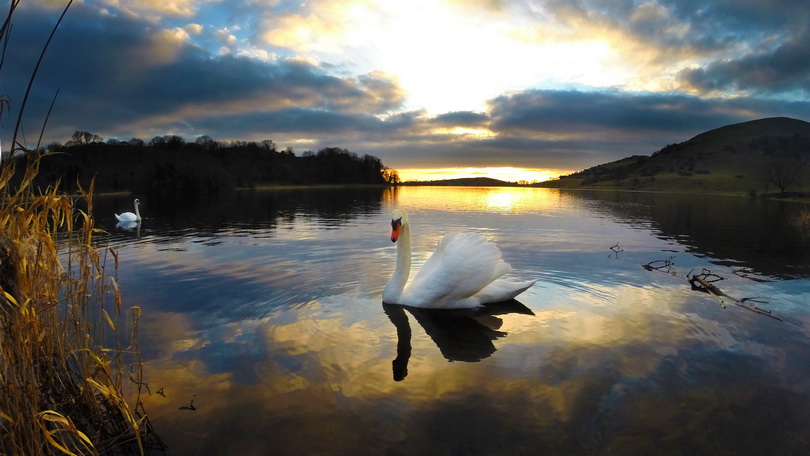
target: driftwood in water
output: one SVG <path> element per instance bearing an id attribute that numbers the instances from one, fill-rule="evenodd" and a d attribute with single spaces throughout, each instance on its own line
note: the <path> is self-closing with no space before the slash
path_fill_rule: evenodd
<path id="1" fill-rule="evenodd" d="M 673 276 L 681 278 L 689 282 L 693 290 L 706 293 L 710 295 L 724 308 L 726 307 L 724 297 L 732 301 L 732 303 L 747 310 L 772 318 L 779 321 L 784 321 L 775 316 L 769 311 L 762 309 L 753 303 L 763 304 L 768 302 L 757 298 L 746 298 L 738 299 L 728 295 L 713 284 L 726 279 L 712 272 L 704 267 L 699 274 L 692 274 L 692 270 L 685 276 L 680 275 L 674 268 L 673 256 L 667 259 L 655 260 L 641 266 L 650 271 L 658 271 L 667 273 Z"/>
<path id="2" fill-rule="evenodd" d="M 700 274 L 691 275 L 692 271 L 686 276 L 693 290 L 704 292 L 709 294 L 715 298 L 721 305 L 724 309 L 726 306 L 721 296 L 725 296 L 730 297 L 717 288 L 713 283 L 724 279 L 704 268 Z"/>

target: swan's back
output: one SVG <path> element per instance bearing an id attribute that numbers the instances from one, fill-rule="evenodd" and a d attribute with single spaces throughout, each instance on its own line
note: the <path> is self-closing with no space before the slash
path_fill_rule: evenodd
<path id="1" fill-rule="evenodd" d="M 420 307 L 452 308 L 473 307 L 489 302 L 504 301 L 512 298 L 530 286 L 533 282 L 520 283 L 521 289 L 512 295 L 513 288 L 508 287 L 514 282 L 497 280 L 511 271 L 511 266 L 504 261 L 497 246 L 478 233 L 469 233 L 449 234 L 442 239 L 433 255 L 428 259 L 404 291 L 402 300 L 405 304 Z"/>
<path id="2" fill-rule="evenodd" d="M 116 218 L 119 222 L 139 222 L 141 219 L 139 212 L 139 206 L 140 202 L 138 198 L 134 200 L 135 213 L 129 212 L 125 212 L 121 214 L 114 214 Z"/>
<path id="3" fill-rule="evenodd" d="M 130 222 L 137 221 L 138 219 L 137 215 L 131 212 L 125 212 L 121 214 L 115 214 L 115 218 L 116 217 L 118 221 L 125 222 Z"/>

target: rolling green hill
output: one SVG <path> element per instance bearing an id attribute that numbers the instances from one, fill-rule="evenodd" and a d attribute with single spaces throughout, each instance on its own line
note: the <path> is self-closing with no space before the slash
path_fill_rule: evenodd
<path id="1" fill-rule="evenodd" d="M 540 185 L 547 187 L 570 188 L 593 188 L 662 191 L 687 191 L 750 194 L 810 191 L 810 123 L 790 118 L 779 117 L 762 119 L 726 126 L 700 134 L 684 142 L 669 145 L 648 156 L 633 156 L 597 166 Z"/>

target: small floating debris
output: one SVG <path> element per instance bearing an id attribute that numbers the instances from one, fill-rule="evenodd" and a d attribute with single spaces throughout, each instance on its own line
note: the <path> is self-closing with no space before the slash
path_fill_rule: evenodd
<path id="1" fill-rule="evenodd" d="M 693 274 L 694 270 L 692 270 L 685 276 L 680 275 L 674 267 L 674 257 L 670 257 L 666 259 L 655 260 L 641 266 L 648 271 L 660 271 L 685 280 L 689 283 L 693 290 L 709 294 L 724 308 L 726 308 L 725 298 L 729 299 L 733 304 L 755 313 L 766 316 L 779 321 L 783 321 L 782 319 L 772 315 L 771 311 L 765 310 L 755 304 L 765 304 L 769 302 L 757 297 L 747 297 L 740 299 L 735 298 L 725 293 L 714 284 L 726 279 L 720 275 L 716 274 L 703 267 L 700 273 Z"/>
<path id="2" fill-rule="evenodd" d="M 194 399 L 191 399 L 190 401 L 183 405 L 179 407 L 178 406 L 178 410 L 192 410 L 192 411 L 196 410 L 196 408 L 193 403 Z"/>
<path id="3" fill-rule="evenodd" d="M 613 252 L 607 256 L 613 258 L 618 258 L 619 253 L 624 251 L 620 246 L 618 242 L 616 244 L 610 247 L 610 250 Z"/>

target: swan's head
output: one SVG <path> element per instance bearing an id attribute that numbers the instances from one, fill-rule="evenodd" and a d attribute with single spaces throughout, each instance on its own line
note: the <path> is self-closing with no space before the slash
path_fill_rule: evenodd
<path id="1" fill-rule="evenodd" d="M 392 212 L 392 222 L 391 220 L 392 231 L 391 238 L 392 242 L 396 242 L 398 239 L 402 228 L 408 224 L 407 214 L 402 209 L 397 209 Z"/>
<path id="2" fill-rule="evenodd" d="M 139 199 L 135 199 L 134 201 L 134 205 L 137 206 L 139 206 L 140 202 Z"/>

